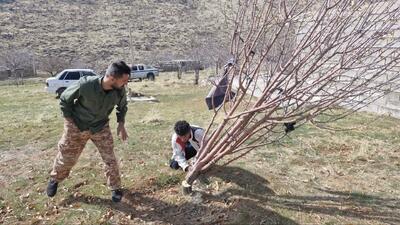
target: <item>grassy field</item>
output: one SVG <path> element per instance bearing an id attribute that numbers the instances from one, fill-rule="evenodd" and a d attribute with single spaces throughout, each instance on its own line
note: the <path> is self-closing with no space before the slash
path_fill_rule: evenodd
<path id="1" fill-rule="evenodd" d="M 183 197 L 180 193 L 179 184 L 184 176 L 183 172 L 170 170 L 167 165 L 170 154 L 170 139 L 173 123 L 180 118 L 204 127 L 212 114 L 206 110 L 204 99 L 209 87 L 192 85 L 193 74 L 189 74 L 179 81 L 172 75 L 161 74 L 155 82 L 133 82 L 128 85 L 134 91 L 156 97 L 160 103 L 129 103 L 126 126 L 130 136 L 128 144 L 116 140 L 116 153 L 119 158 L 125 195 L 123 202 L 114 205 L 111 201 L 102 167 L 102 161 L 93 144 L 88 144 L 68 179 L 61 183 L 58 194 L 51 200 L 44 194 L 53 160 L 57 152 L 56 145 L 62 133 L 62 117 L 55 96 L 44 93 L 44 83 L 30 82 L 22 86 L 0 85 L 0 224 L 292 224 L 400 224 L 400 121 L 389 117 L 363 113 L 354 115 L 331 125 L 348 131 L 333 132 L 306 125 L 296 130 L 283 143 L 258 149 L 247 156 L 226 167 L 217 166 L 210 172 L 208 184 L 200 183 L 196 185 L 197 193 L 190 197 Z M 115 135 L 116 119 L 113 112 L 110 123 Z M 203 80 L 208 74 L 202 73 Z"/>

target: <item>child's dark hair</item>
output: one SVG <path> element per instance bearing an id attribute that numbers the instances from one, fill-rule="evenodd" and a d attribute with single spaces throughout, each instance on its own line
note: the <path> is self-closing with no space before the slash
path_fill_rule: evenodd
<path id="1" fill-rule="evenodd" d="M 175 123 L 174 130 L 177 135 L 181 136 L 185 135 L 190 132 L 190 125 L 187 121 L 183 120 L 179 121 L 178 121 Z"/>

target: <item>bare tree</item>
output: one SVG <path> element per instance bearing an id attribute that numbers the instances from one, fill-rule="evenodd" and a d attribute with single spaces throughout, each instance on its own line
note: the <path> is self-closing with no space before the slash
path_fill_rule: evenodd
<path id="1" fill-rule="evenodd" d="M 185 53 L 189 58 L 194 60 L 201 61 L 205 67 L 210 67 L 214 65 L 218 67 L 218 65 L 222 59 L 225 59 L 229 57 L 229 50 L 226 49 L 229 45 L 228 40 L 223 40 L 219 39 L 214 35 L 209 35 L 205 36 L 201 35 L 196 35 L 191 41 L 190 46 L 190 50 Z"/>
<path id="2" fill-rule="evenodd" d="M 3 51 L 0 57 L 0 61 L 2 61 L 2 64 L 6 66 L 7 68 L 11 70 L 12 77 L 15 81 L 15 84 L 23 84 L 23 80 L 26 75 L 34 75 L 35 71 L 34 66 L 34 59 L 33 55 L 34 55 L 31 51 L 24 49 L 9 49 L 4 51 Z"/>
<path id="3" fill-rule="evenodd" d="M 51 55 L 47 55 L 49 56 L 42 57 L 40 61 L 40 65 L 39 66 L 41 70 L 47 72 L 50 76 L 54 76 L 58 73 L 62 71 L 64 69 L 69 67 L 70 65 L 70 60 L 64 59 L 66 58 Z"/>
<path id="4" fill-rule="evenodd" d="M 326 0 L 319 3 L 305 0 L 240 0 L 231 5 L 233 31 L 230 50 L 236 62 L 226 66 L 225 72 L 216 89 L 224 89 L 225 96 L 220 106 L 212 96 L 214 114 L 207 128 L 196 160 L 182 183 L 185 191 L 189 191 L 194 180 L 221 159 L 226 158 L 223 164 L 227 164 L 245 155 L 256 148 L 276 142 L 285 137 L 290 131 L 306 122 L 311 122 L 318 125 L 341 118 L 375 100 L 388 92 L 399 89 L 399 49 L 394 47 L 399 45 L 400 39 L 386 39 L 387 33 L 396 28 L 400 17 L 399 2 L 395 0 L 373 3 L 369 1 L 335 0 Z M 343 106 L 346 110 L 329 110 Z M 325 117 L 316 117 L 324 113 Z"/>
<path id="5" fill-rule="evenodd" d="M 218 63 L 221 58 L 227 58 L 227 51 L 223 49 L 222 41 L 217 41 L 212 37 L 204 38 L 206 37 L 194 37 L 191 42 L 190 50 L 185 53 L 189 58 L 197 63 L 197 65 L 193 65 L 194 66 L 193 70 L 195 75 L 194 84 L 197 85 L 199 80 L 199 70 L 203 69 L 203 66 L 208 67 Z"/>

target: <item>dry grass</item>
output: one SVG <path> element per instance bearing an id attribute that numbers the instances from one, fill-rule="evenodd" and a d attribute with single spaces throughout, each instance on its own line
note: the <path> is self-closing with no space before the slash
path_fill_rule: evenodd
<path id="1" fill-rule="evenodd" d="M 208 87 L 196 87 L 191 84 L 193 76 L 185 76 L 183 80 L 178 80 L 172 75 L 162 74 L 155 82 L 137 82 L 128 84 L 132 90 L 158 98 L 160 103 L 130 103 L 126 126 L 130 135 L 128 145 L 116 140 L 116 153 L 120 161 L 123 184 L 125 188 L 125 197 L 122 203 L 114 204 L 109 200 L 110 194 L 105 185 L 100 157 L 92 143 L 87 146 L 68 179 L 61 184 L 59 193 L 52 199 L 47 198 L 44 193 L 52 161 L 56 153 L 55 147 L 62 131 L 62 120 L 58 107 L 58 102 L 54 97 L 43 92 L 43 84 L 31 84 L 18 87 L 12 86 L 2 86 L 0 93 L 1 124 L 0 149 L 0 224 L 198 224 L 400 224 L 400 165 L 399 161 L 400 143 L 400 122 L 396 119 L 364 113 L 356 114 L 332 125 L 337 127 L 354 129 L 344 132 L 330 132 L 307 125 L 295 130 L 284 142 L 254 151 L 246 157 L 226 167 L 217 166 L 210 174 L 207 182 L 198 182 L 195 187 L 198 191 L 196 195 L 186 198 L 180 194 L 179 184 L 184 174 L 179 171 L 171 171 L 167 165 L 170 154 L 170 138 L 173 123 L 180 118 L 204 126 L 212 114 L 205 110 L 204 97 L 208 91 Z M 114 132 L 116 122 L 113 114 L 111 124 Z"/>

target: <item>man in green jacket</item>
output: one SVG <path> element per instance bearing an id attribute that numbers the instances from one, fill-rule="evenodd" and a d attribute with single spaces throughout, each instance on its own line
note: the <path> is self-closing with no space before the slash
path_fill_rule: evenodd
<path id="1" fill-rule="evenodd" d="M 129 79 L 130 73 L 130 69 L 123 60 L 111 64 L 107 70 L 105 76 L 101 77 L 94 76 L 81 78 L 78 82 L 65 90 L 60 97 L 61 110 L 64 117 L 64 130 L 63 135 L 58 144 L 58 153 L 54 161 L 51 177 L 47 189 L 47 195 L 52 198 L 57 192 L 58 184 L 66 178 L 69 174 L 71 169 L 76 163 L 89 138 L 95 144 L 105 164 L 105 174 L 107 178 L 107 183 L 111 189 L 112 193 L 112 201 L 119 202 L 122 198 L 121 183 L 118 165 L 113 149 L 113 139 L 109 125 L 109 116 L 115 106 L 118 124 L 117 133 L 124 142 L 128 137 L 124 124 L 127 110 L 127 103 L 125 87 Z"/>

